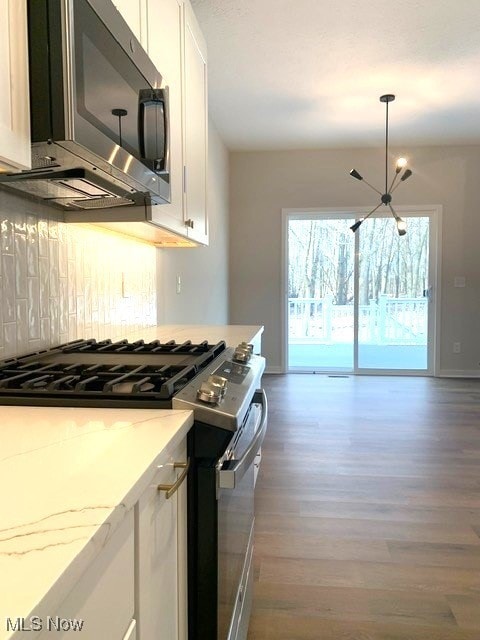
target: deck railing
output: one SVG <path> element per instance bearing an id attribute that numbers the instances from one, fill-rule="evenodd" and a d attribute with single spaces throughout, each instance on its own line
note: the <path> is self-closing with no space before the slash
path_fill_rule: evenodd
<path id="1" fill-rule="evenodd" d="M 428 329 L 427 298 L 393 298 L 381 293 L 378 300 L 370 300 L 368 305 L 359 305 L 359 340 L 363 343 L 399 345 L 411 345 L 426 344 Z M 327 296 L 323 298 L 289 298 L 289 340 L 293 341 L 329 344 L 353 341 L 354 314 L 354 305 L 335 305 L 332 297 Z"/>

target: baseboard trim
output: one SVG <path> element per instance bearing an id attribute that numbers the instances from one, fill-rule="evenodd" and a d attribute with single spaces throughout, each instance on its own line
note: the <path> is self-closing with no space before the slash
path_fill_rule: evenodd
<path id="1" fill-rule="evenodd" d="M 265 373 L 268 374 L 283 374 L 284 372 L 280 366 L 267 366 L 265 370 Z"/>
<path id="2" fill-rule="evenodd" d="M 471 378 L 480 378 L 480 370 L 440 370 L 437 377 L 450 377 Z"/>

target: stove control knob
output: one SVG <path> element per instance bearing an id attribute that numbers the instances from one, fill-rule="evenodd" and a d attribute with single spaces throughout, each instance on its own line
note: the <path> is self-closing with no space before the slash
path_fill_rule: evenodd
<path id="1" fill-rule="evenodd" d="M 253 350 L 253 346 L 246 343 L 242 341 L 236 348 L 233 355 L 233 360 L 237 362 L 246 363 L 250 360 Z"/>
<path id="2" fill-rule="evenodd" d="M 217 404 L 225 395 L 227 387 L 227 379 L 221 376 L 215 375 L 211 375 L 208 380 L 202 383 L 199 390 L 197 392 L 197 399 L 208 404 Z"/>
<path id="3" fill-rule="evenodd" d="M 220 389 L 220 394 L 222 398 L 224 397 L 227 389 L 228 380 L 224 377 L 217 375 L 211 375 L 208 379 L 208 383 L 216 387 L 217 385 Z"/>
<path id="4" fill-rule="evenodd" d="M 221 397 L 221 388 L 217 385 L 212 385 L 207 381 L 201 383 L 200 389 L 197 390 L 197 399 L 208 404 L 216 404 L 220 401 Z"/>
<path id="5" fill-rule="evenodd" d="M 236 362 L 242 363 L 246 363 L 250 360 L 250 355 L 248 351 L 242 349 L 236 348 L 233 355 L 233 360 Z"/>

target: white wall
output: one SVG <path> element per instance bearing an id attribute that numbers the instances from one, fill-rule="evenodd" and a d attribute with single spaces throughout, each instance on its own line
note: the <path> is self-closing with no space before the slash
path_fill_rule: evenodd
<path id="1" fill-rule="evenodd" d="M 351 178 L 348 173 L 353 166 L 370 182 L 382 189 L 384 178 L 384 151 L 380 149 L 267 152 L 237 152 L 230 155 L 230 322 L 235 323 L 265 325 L 263 343 L 270 370 L 279 370 L 281 363 L 281 322 L 283 301 L 281 291 L 281 208 L 346 207 L 363 206 L 373 208 L 378 198 L 367 186 Z M 442 282 L 440 373 L 476 375 L 480 374 L 480 342 L 478 331 L 480 324 L 480 255 L 478 235 L 480 228 L 480 146 L 398 149 L 392 156 L 407 155 L 415 174 L 394 193 L 394 205 L 439 204 L 443 206 Z M 467 287 L 453 288 L 454 276 L 465 276 Z M 459 355 L 452 352 L 453 342 L 461 342 L 462 351 Z"/>
<path id="2" fill-rule="evenodd" d="M 57 222 L 55 210 L 0 190 L 0 360 L 53 346 L 79 338 L 117 338 L 128 330 L 137 330 L 156 323 L 155 248 L 123 237 L 74 225 Z M 126 283 L 133 295 L 127 298 L 122 296 L 122 272 L 126 273 Z"/>
<path id="3" fill-rule="evenodd" d="M 229 163 L 228 152 L 211 121 L 209 125 L 208 186 L 209 246 L 183 249 L 157 249 L 158 320 L 162 323 L 215 324 L 228 323 L 228 235 L 229 231 L 228 202 L 228 187 Z M 180 294 L 176 293 L 176 277 L 181 276 L 182 285 Z"/>

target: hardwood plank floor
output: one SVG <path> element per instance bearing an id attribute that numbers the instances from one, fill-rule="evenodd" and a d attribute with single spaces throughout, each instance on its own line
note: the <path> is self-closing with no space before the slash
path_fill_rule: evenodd
<path id="1" fill-rule="evenodd" d="M 264 376 L 269 403 L 270 418 L 257 485 L 254 600 L 248 640 L 480 640 L 480 380 L 352 376 L 344 378 L 315 375 Z"/>

